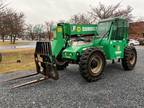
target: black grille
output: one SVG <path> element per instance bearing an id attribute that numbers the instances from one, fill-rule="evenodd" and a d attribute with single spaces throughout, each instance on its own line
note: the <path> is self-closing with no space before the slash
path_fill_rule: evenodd
<path id="1" fill-rule="evenodd" d="M 51 46 L 50 42 L 37 42 L 36 45 L 35 53 L 37 54 L 44 55 L 48 55 L 49 54 L 51 50 Z"/>

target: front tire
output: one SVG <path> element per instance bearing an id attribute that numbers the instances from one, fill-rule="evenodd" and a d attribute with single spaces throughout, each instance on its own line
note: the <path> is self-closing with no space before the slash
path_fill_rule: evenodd
<path id="1" fill-rule="evenodd" d="M 68 66 L 68 62 L 66 61 L 56 59 L 56 66 L 57 70 L 63 70 Z"/>
<path id="2" fill-rule="evenodd" d="M 103 53 L 100 49 L 94 48 L 90 48 L 86 50 L 85 50 L 82 56 L 81 56 L 79 65 L 80 69 L 80 73 L 84 79 L 88 81 L 89 82 L 93 82 L 99 79 L 100 79 L 101 76 L 103 72 L 106 62 L 106 61 L 105 57 Z"/>
<path id="3" fill-rule="evenodd" d="M 122 65 L 125 71 L 126 70 L 133 70 L 134 66 L 135 67 L 137 60 L 137 53 L 135 47 L 131 46 L 129 46 L 125 48 L 124 53 L 124 58 L 122 60 Z"/>

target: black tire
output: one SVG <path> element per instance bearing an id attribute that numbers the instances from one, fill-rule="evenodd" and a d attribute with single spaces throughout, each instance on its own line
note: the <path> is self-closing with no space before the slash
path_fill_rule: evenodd
<path id="1" fill-rule="evenodd" d="M 63 70 L 68 66 L 68 62 L 66 61 L 64 61 L 56 59 L 56 66 L 57 70 Z"/>
<path id="2" fill-rule="evenodd" d="M 129 46 L 125 48 L 124 53 L 124 58 L 122 60 L 122 65 L 125 71 L 126 70 L 133 70 L 134 66 L 135 67 L 137 60 L 137 52 L 135 48 L 136 47 L 130 46 Z"/>
<path id="3" fill-rule="evenodd" d="M 80 73 L 84 79 L 88 81 L 88 82 L 92 82 L 96 81 L 101 78 L 106 62 L 105 56 L 103 52 L 99 49 L 95 48 L 88 48 L 90 49 L 86 49 L 83 54 L 80 58 L 79 69 L 80 67 Z"/>
<path id="4" fill-rule="evenodd" d="M 2 54 L 0 52 L 0 62 L 2 62 Z"/>

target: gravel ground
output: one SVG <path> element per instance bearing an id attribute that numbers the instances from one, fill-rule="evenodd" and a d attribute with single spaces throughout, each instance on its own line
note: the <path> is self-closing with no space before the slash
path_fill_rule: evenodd
<path id="1" fill-rule="evenodd" d="M 8 89 L 12 84 L 24 82 L 25 81 L 14 81 L 6 84 L 2 83 L 0 85 L 0 108 L 113 108 L 114 107 L 119 108 L 127 107 L 134 108 L 143 108 L 144 106 L 144 48 L 140 47 L 137 48 L 138 54 L 138 61 L 136 66 L 134 70 L 132 71 L 124 71 L 121 66 L 120 64 L 112 64 L 108 63 L 105 69 L 103 78 L 100 80 L 96 82 L 90 83 L 86 82 L 80 75 L 78 70 L 78 66 L 74 65 L 70 65 L 65 71 L 60 71 L 60 79 L 57 81 L 49 80 L 28 86 L 16 89 Z M 14 73 L 10 74 L 0 75 L 0 81 L 8 79 L 13 76 L 17 76 L 30 73 L 31 72 L 17 72 L 19 73 Z M 37 76 L 32 78 L 33 79 L 40 77 L 41 76 Z M 29 78 L 25 80 L 27 81 L 32 80 Z"/>

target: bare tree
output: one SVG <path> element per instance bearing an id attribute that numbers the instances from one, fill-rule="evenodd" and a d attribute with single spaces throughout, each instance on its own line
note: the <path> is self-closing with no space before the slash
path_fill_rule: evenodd
<path id="1" fill-rule="evenodd" d="M 16 37 L 19 36 L 19 37 L 22 35 L 19 35 L 23 32 L 24 28 L 24 15 L 21 11 L 20 13 L 17 12 L 13 9 L 7 8 L 8 2 L 7 4 L 6 0 L 0 0 L 0 35 L 2 38 L 2 39 L 4 43 L 5 36 L 10 36 L 11 38 L 11 43 L 15 43 Z"/>
<path id="2" fill-rule="evenodd" d="M 43 24 L 36 24 L 38 25 L 34 25 L 33 30 L 34 33 L 36 38 L 37 38 L 40 42 L 42 38 L 43 40 L 44 36 L 45 38 L 44 31 L 45 28 Z"/>
<path id="3" fill-rule="evenodd" d="M 53 21 L 49 21 L 45 22 L 46 31 L 48 32 L 51 31 L 51 28 L 54 23 Z"/>
<path id="4" fill-rule="evenodd" d="M 12 32 L 13 32 L 14 35 L 13 40 L 13 45 L 15 43 L 16 37 L 21 37 L 22 35 L 21 34 L 23 33 L 24 29 L 25 22 L 24 18 L 24 14 L 21 12 L 19 13 L 15 13 L 13 17 L 14 18 L 13 21 L 14 28 Z"/>
<path id="5" fill-rule="evenodd" d="M 49 39 L 47 40 L 51 39 L 50 40 L 53 38 L 52 27 L 54 23 L 53 21 L 48 21 L 50 22 L 45 22 L 46 31 L 45 32 L 45 39 Z"/>
<path id="6" fill-rule="evenodd" d="M 91 24 L 90 19 L 87 14 L 75 14 L 77 15 L 73 15 L 70 20 L 70 23 L 79 24 L 90 24 L 90 22 Z"/>
<path id="7" fill-rule="evenodd" d="M 0 17 L 0 35 L 4 43 L 6 33 L 5 26 L 4 21 L 5 23 L 5 17 L 4 19 L 5 13 L 3 12 L 1 12 Z"/>
<path id="8" fill-rule="evenodd" d="M 27 25 L 27 27 L 26 31 L 28 35 L 29 35 L 32 40 L 39 40 L 40 41 L 42 39 L 47 40 L 50 32 L 50 29 L 51 23 L 47 22 L 46 21 L 44 26 L 43 24 L 31 25 L 32 24 Z"/>
<path id="9" fill-rule="evenodd" d="M 11 37 L 11 43 L 13 43 L 14 45 L 17 36 L 21 37 L 20 36 L 22 35 L 19 35 L 23 32 L 24 28 L 24 14 L 22 13 L 18 13 L 16 12 L 12 9 L 6 9 L 5 11 L 1 13 L 0 24 L 0 34 L 2 37 L 2 38 L 4 42 L 4 38 L 7 34 L 8 35 Z"/>
<path id="10" fill-rule="evenodd" d="M 119 9 L 114 13 L 114 17 L 118 17 L 121 16 L 125 18 L 129 21 L 132 21 L 133 15 L 132 14 L 133 8 L 131 6 L 127 6 L 126 9 Z"/>
<path id="11" fill-rule="evenodd" d="M 30 36 L 31 40 L 34 40 L 35 39 L 35 35 L 33 29 L 33 25 L 29 24 L 29 26 L 28 24 L 26 30 L 28 35 Z"/>
<path id="12" fill-rule="evenodd" d="M 6 10 L 5 11 L 7 4 L 5 0 L 5 2 L 2 0 L 0 0 L 0 36 L 1 36 L 4 43 L 6 31 L 5 23 L 3 22 L 5 22 Z"/>
<path id="13" fill-rule="evenodd" d="M 11 9 L 10 8 L 7 12 L 6 19 L 7 23 L 7 27 L 9 28 L 8 32 L 11 38 L 11 43 L 13 43 L 14 45 L 17 36 L 19 36 L 24 30 L 24 14 L 22 13 L 18 13 L 14 11 Z"/>
<path id="14" fill-rule="evenodd" d="M 132 18 L 132 14 L 131 13 L 133 9 L 131 9 L 133 8 L 129 6 L 128 5 L 126 9 L 121 9 L 120 7 L 120 3 L 118 3 L 115 5 L 108 5 L 108 6 L 101 3 L 98 3 L 100 4 L 96 7 L 92 7 L 90 12 L 89 13 L 92 19 L 92 22 L 94 22 L 101 19 L 104 19 L 112 17 L 117 17 L 122 16 L 125 17 L 129 22 Z"/>

